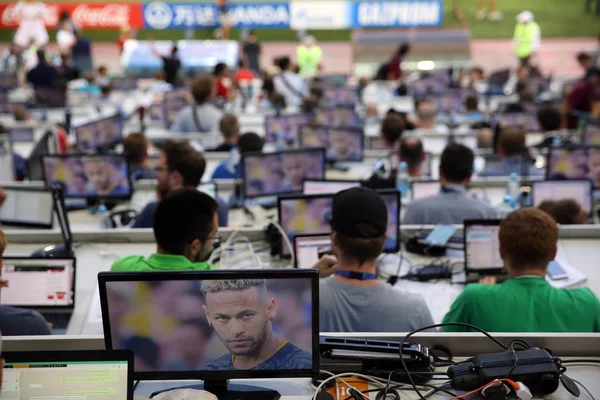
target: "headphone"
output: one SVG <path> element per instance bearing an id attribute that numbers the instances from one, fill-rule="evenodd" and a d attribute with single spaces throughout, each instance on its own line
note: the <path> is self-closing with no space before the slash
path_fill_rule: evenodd
<path id="1" fill-rule="evenodd" d="M 127 210 L 116 211 L 112 212 L 107 216 L 108 222 L 111 228 L 128 227 L 134 222 L 138 215 L 138 211 L 131 209 L 125 209 Z"/>

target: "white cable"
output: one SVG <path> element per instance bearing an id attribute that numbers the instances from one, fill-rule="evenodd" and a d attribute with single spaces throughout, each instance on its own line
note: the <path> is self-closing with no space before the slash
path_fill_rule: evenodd
<path id="1" fill-rule="evenodd" d="M 290 267 L 293 268 L 295 264 L 295 253 L 292 245 L 287 235 L 287 234 L 282 227 L 278 223 L 274 221 L 270 221 L 271 224 L 276 227 L 281 234 L 285 242 L 291 256 L 291 261 L 289 265 L 286 267 Z"/>

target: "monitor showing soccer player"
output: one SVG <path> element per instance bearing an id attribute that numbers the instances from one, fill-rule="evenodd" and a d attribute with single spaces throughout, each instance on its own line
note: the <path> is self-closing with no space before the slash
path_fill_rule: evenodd
<path id="1" fill-rule="evenodd" d="M 314 320 L 317 304 L 313 301 L 317 275 L 312 271 L 297 271 L 291 272 L 262 270 L 258 271 L 196 272 L 183 274 L 169 273 L 151 273 L 132 274 L 113 282 L 110 277 L 118 274 L 99 274 L 103 318 L 107 345 L 114 349 L 130 349 L 135 353 L 135 372 L 171 372 L 200 371 L 236 373 L 246 371 L 313 371 L 313 339 L 316 335 Z M 224 279 L 216 279 L 219 274 Z"/>
<path id="2" fill-rule="evenodd" d="M 591 180 L 594 187 L 599 189 L 600 185 L 600 146 L 566 146 L 561 148 L 552 148 L 548 154 L 547 169 L 547 178 L 555 180 L 578 180 L 587 179 Z"/>
<path id="3" fill-rule="evenodd" d="M 296 143 L 298 134 L 299 126 L 312 123 L 314 117 L 310 114 L 291 114 L 293 115 L 269 116 L 265 116 L 265 141 L 268 143 L 273 143 L 282 142 L 289 145 Z"/>
<path id="4" fill-rule="evenodd" d="M 43 156 L 43 164 L 45 181 L 47 186 L 58 183 L 62 186 L 66 197 L 85 198 L 131 198 L 131 184 L 129 178 L 129 172 L 126 160 L 123 155 L 69 155 L 67 156 Z"/>
<path id="5" fill-rule="evenodd" d="M 339 127 L 309 126 L 303 126 L 300 128 L 299 141 L 300 147 L 304 148 L 321 147 L 327 149 L 327 160 L 330 162 L 336 162 L 353 161 L 357 162 L 362 160 L 364 151 L 364 136 L 361 128 Z"/>
<path id="6" fill-rule="evenodd" d="M 248 153 L 242 155 L 242 174 L 244 182 L 244 193 L 247 198 L 263 196 L 272 196 L 280 194 L 301 192 L 303 180 L 308 178 L 319 179 L 324 179 L 325 169 L 325 150 L 320 148 L 270 153 Z"/>
<path id="7" fill-rule="evenodd" d="M 361 118 L 356 112 L 353 107 L 336 107 L 332 108 L 319 108 L 315 111 L 314 124 L 340 127 L 338 126 L 353 126 L 351 127 L 361 126 L 362 122 Z"/>

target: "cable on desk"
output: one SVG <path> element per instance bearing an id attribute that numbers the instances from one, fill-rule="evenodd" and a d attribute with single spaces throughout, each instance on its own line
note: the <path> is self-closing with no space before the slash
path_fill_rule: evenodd
<path id="1" fill-rule="evenodd" d="M 134 392 L 140 382 L 140 380 L 137 380 L 134 385 L 133 388 Z"/>
<path id="2" fill-rule="evenodd" d="M 594 396 L 591 393 L 582 383 L 572 378 L 570 378 L 570 379 L 582 388 L 587 394 L 590 398 L 591 400 L 595 400 Z"/>
<path id="3" fill-rule="evenodd" d="M 561 361 L 561 364 L 571 364 L 575 363 L 582 364 L 600 364 L 600 359 L 571 359 L 567 360 Z"/>

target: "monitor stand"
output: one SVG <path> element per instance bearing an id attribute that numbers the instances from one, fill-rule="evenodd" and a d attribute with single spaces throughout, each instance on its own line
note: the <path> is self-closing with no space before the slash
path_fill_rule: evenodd
<path id="1" fill-rule="evenodd" d="M 217 396 L 218 400 L 279 400 L 281 396 L 280 393 L 274 390 L 248 385 L 229 385 L 227 381 L 206 381 L 202 384 L 198 384 L 180 387 L 165 390 L 153 393 L 150 397 L 151 398 L 161 393 L 178 389 L 188 389 L 205 390 L 213 395 Z"/>

